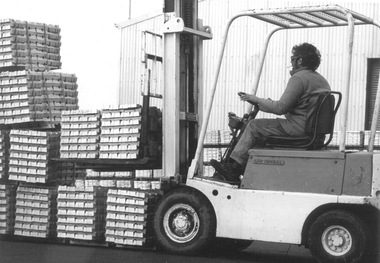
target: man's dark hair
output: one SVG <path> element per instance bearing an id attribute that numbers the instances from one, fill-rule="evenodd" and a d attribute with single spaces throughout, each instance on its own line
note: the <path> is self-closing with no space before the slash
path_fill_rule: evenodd
<path id="1" fill-rule="evenodd" d="M 315 71 L 319 66 L 321 61 L 321 56 L 319 51 L 314 45 L 307 43 L 303 43 L 298 45 L 293 46 L 292 51 L 293 56 L 297 57 L 302 58 L 302 66 L 304 66 L 311 70 Z"/>

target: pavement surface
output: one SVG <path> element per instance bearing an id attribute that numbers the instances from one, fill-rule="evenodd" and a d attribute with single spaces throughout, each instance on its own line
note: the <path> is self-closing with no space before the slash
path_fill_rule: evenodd
<path id="1" fill-rule="evenodd" d="M 43 242 L 33 239 L 29 240 L 24 238 L 18 239 L 0 238 L 0 263 L 117 263 L 121 262 L 146 263 L 191 263 L 195 262 L 208 263 L 310 263 L 318 263 L 312 257 L 308 249 L 294 245 L 260 242 L 255 242 L 249 247 L 243 251 L 232 253 L 224 253 L 223 251 L 213 252 L 207 252 L 201 255 L 193 256 L 187 256 L 173 255 L 151 249 L 110 247 L 103 245 L 86 244 L 81 242 L 77 242 L 73 244 Z M 376 254 L 364 260 L 362 263 L 380 263 L 380 254 Z"/>
<path id="2" fill-rule="evenodd" d="M 301 247 L 290 245 L 255 242 L 248 248 L 240 252 L 231 253 L 227 254 L 222 252 L 219 253 L 215 252 L 194 256 L 183 256 L 167 254 L 161 251 L 155 251 L 151 249 L 123 248 L 79 244 L 81 243 L 71 244 L 55 243 L 37 242 L 32 240 L 26 241 L 3 239 L 0 242 L 0 263 L 64 263 L 68 262 L 73 263 L 112 263 L 125 262 L 148 263 L 152 262 L 157 263 L 185 263 L 202 262 L 209 263 L 228 263 L 232 262 L 239 263 L 247 262 L 254 263 L 317 263 L 311 256 L 308 250 Z"/>

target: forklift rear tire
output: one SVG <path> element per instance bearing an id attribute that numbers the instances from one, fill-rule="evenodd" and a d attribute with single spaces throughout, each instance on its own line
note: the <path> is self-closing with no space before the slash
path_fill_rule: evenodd
<path id="1" fill-rule="evenodd" d="M 154 230 L 158 247 L 170 253 L 193 255 L 199 253 L 208 247 L 215 237 L 216 227 L 216 218 L 212 207 L 209 201 L 202 194 L 195 190 L 190 188 L 180 188 L 166 196 L 160 201 L 155 212 L 154 221 Z"/>
<path id="2" fill-rule="evenodd" d="M 360 261 L 366 249 L 367 239 L 367 233 L 362 220 L 350 212 L 339 210 L 333 210 L 325 213 L 318 217 L 311 226 L 308 237 L 308 244 L 312 254 L 320 263 L 326 263 L 330 262 L 339 263 L 356 263 Z"/>

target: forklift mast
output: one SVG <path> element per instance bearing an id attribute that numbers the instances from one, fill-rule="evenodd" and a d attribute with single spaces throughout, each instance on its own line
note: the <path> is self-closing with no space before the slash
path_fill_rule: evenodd
<path id="1" fill-rule="evenodd" d="M 175 176 L 181 183 L 186 178 L 180 178 L 180 174 L 186 174 L 190 162 L 193 158 L 195 153 L 198 137 L 198 123 L 202 123 L 202 82 L 201 73 L 202 39 L 211 39 L 211 33 L 204 29 L 198 19 L 198 0 L 165 0 L 164 5 L 165 21 L 163 30 L 164 36 L 163 41 L 164 45 L 163 82 L 163 168 L 163 174 L 167 177 Z"/>

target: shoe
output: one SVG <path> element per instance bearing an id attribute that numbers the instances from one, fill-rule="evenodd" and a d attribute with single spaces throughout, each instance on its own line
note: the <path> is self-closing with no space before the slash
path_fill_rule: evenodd
<path id="1" fill-rule="evenodd" d="M 229 180 L 219 173 L 217 172 L 216 171 L 212 177 L 203 177 L 203 179 L 207 179 L 208 180 L 221 182 L 226 183 L 233 185 L 240 185 L 241 181 L 240 178 L 233 178 L 233 180 Z"/>
<path id="2" fill-rule="evenodd" d="M 214 159 L 211 159 L 210 162 L 211 166 L 222 176 L 227 180 L 230 181 L 235 181 L 239 180 L 240 182 L 240 177 L 244 172 L 244 167 L 237 163 L 238 162 L 231 163 L 227 163 L 223 164 Z"/>

